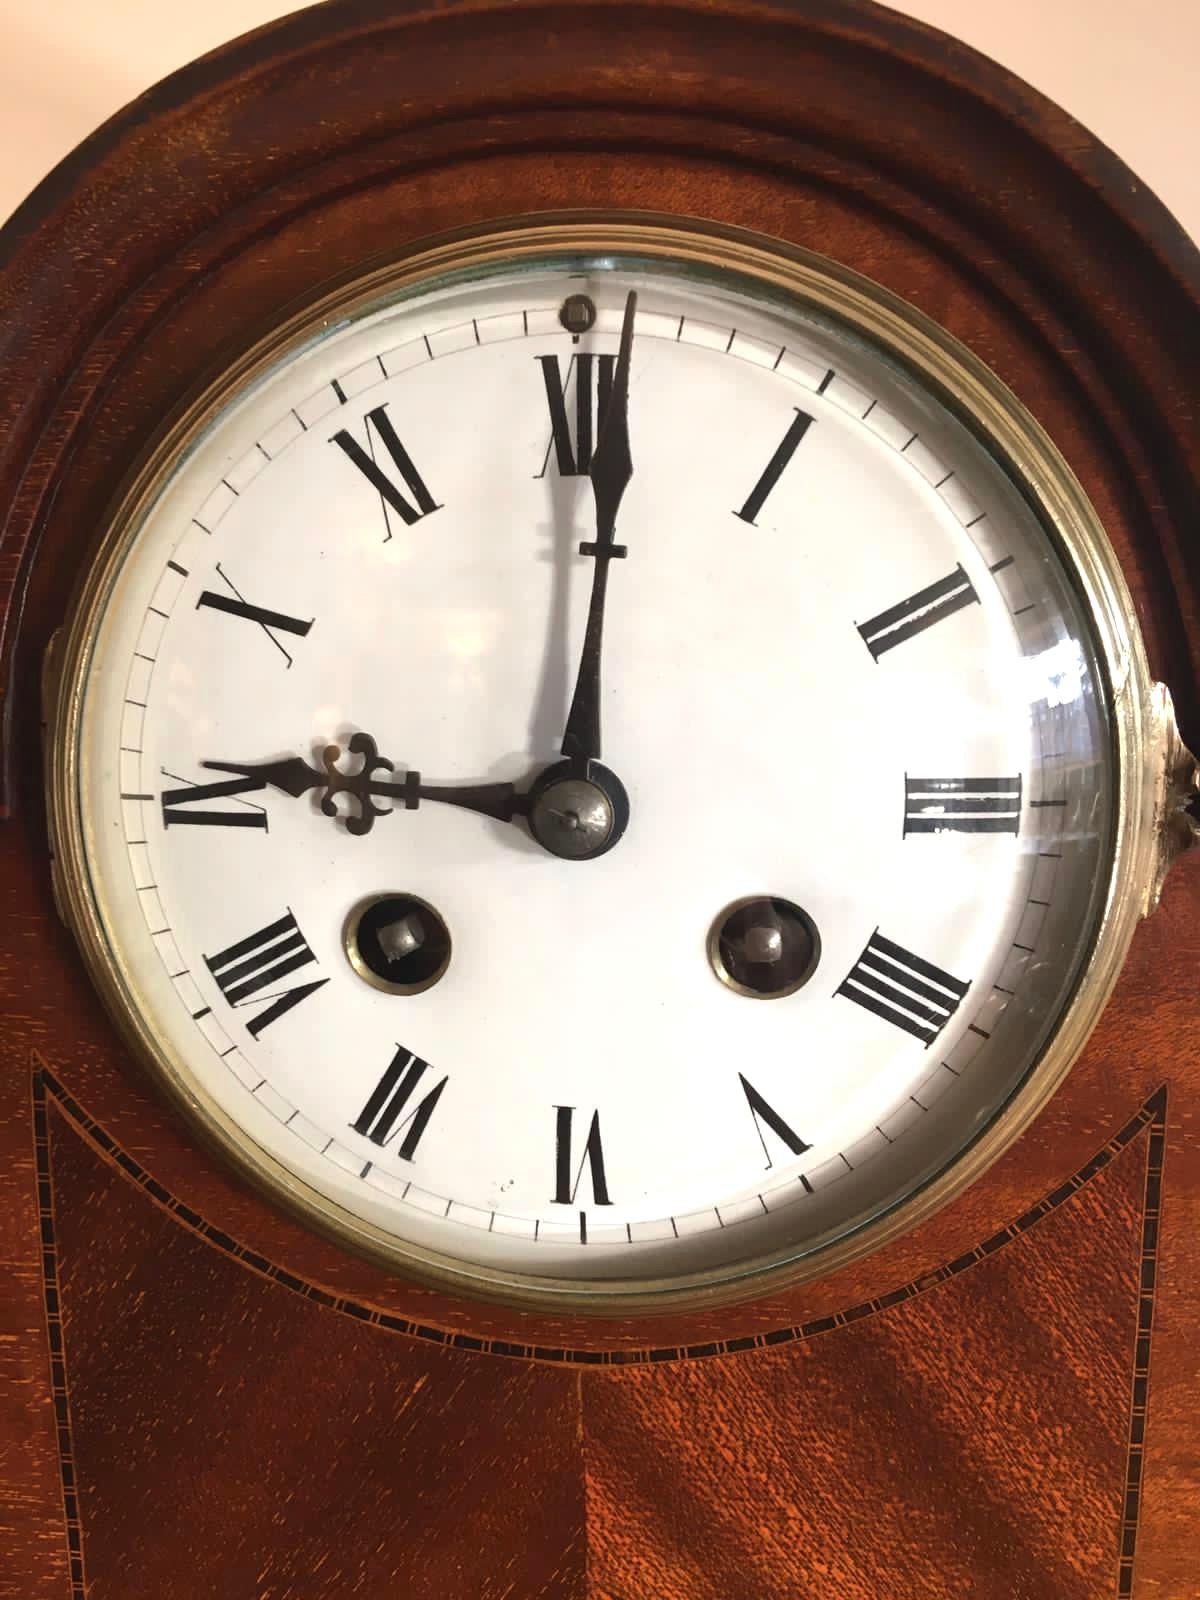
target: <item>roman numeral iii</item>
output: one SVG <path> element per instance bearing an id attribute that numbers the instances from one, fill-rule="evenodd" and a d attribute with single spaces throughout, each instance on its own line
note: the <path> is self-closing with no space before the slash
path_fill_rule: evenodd
<path id="1" fill-rule="evenodd" d="M 550 449 L 554 450 L 559 475 L 565 477 L 589 474 L 599 420 L 603 419 L 611 389 L 616 357 L 582 352 L 571 357 L 564 380 L 558 356 L 541 356 L 536 358 L 541 366 L 552 430 L 552 440 L 538 477 L 544 477 L 549 465 Z M 574 437 L 568 410 L 568 395 L 573 389 Z"/>
<path id="2" fill-rule="evenodd" d="M 885 653 L 912 638 L 970 604 L 979 602 L 979 598 L 960 564 L 948 575 L 866 622 L 858 625 L 859 632 L 876 661 Z"/>
<path id="3" fill-rule="evenodd" d="M 430 1064 L 402 1046 L 398 1046 L 394 1057 L 352 1126 L 355 1130 L 381 1147 L 385 1146 L 403 1130 L 404 1136 L 396 1152 L 403 1160 L 411 1161 L 448 1081 L 445 1075 L 420 1098 L 414 1097 Z"/>
<path id="4" fill-rule="evenodd" d="M 339 447 L 388 506 L 399 515 L 405 524 L 411 526 L 425 516 L 442 508 L 434 500 L 408 452 L 397 435 L 384 403 L 366 413 L 364 420 L 365 448 L 348 429 L 339 430 L 330 440 Z M 378 437 L 411 498 L 406 497 L 396 482 L 376 461 L 375 436 Z"/>
<path id="5" fill-rule="evenodd" d="M 245 1025 L 254 1037 L 329 981 L 324 978 L 290 989 L 279 990 L 277 986 L 290 974 L 316 961 L 290 910 L 285 916 L 204 961 L 228 1003 L 236 1008 L 255 1003 L 271 1002 Z"/>
<path id="6" fill-rule="evenodd" d="M 905 778 L 906 796 L 904 834 L 983 833 L 1019 832 L 1023 781 L 1019 775 L 1011 778 Z"/>
<path id="7" fill-rule="evenodd" d="M 969 985 L 876 932 L 836 992 L 929 1045 L 945 1027 L 965 996 Z"/>
<path id="8" fill-rule="evenodd" d="M 557 1106 L 556 1111 L 556 1171 L 555 1204 L 574 1205 L 584 1167 L 588 1165 L 594 1205 L 611 1205 L 608 1192 L 598 1110 L 593 1113 L 581 1156 L 576 1166 L 573 1159 L 572 1142 L 574 1107 Z"/>

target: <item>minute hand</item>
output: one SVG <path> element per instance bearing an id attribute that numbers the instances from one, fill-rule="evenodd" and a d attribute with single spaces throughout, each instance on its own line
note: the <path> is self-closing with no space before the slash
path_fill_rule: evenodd
<path id="1" fill-rule="evenodd" d="M 609 561 L 626 555 L 625 547 L 614 542 L 617 513 L 633 472 L 628 427 L 628 390 L 637 296 L 632 290 L 626 300 L 618 358 L 589 473 L 596 505 L 597 537 L 580 545 L 580 553 L 595 558 L 592 592 L 576 685 L 561 748 L 564 757 L 581 761 L 597 759 L 601 756 L 601 655 Z"/>

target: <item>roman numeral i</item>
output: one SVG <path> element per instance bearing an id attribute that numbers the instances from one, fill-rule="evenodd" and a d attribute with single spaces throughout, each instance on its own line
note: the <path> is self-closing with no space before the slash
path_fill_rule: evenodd
<path id="1" fill-rule="evenodd" d="M 755 525 L 757 517 L 771 492 L 779 480 L 814 419 L 797 408 L 795 417 L 747 500 L 735 514 L 748 524 Z"/>

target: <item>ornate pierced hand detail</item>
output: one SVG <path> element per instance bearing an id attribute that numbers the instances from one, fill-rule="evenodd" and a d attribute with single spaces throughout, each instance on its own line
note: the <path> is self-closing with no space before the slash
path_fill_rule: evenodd
<path id="1" fill-rule="evenodd" d="M 332 744 L 323 748 L 321 770 L 297 756 L 271 762 L 251 764 L 204 762 L 206 768 L 259 780 L 260 787 L 272 786 L 295 798 L 316 789 L 324 789 L 319 806 L 325 816 L 338 817 L 337 796 L 346 793 L 357 803 L 357 813 L 343 818 L 347 831 L 356 837 L 371 833 L 376 818 L 387 815 L 395 808 L 374 805 L 376 797 L 403 802 L 403 810 L 417 810 L 422 800 L 456 805 L 502 821 L 511 821 L 524 810 L 524 798 L 511 783 L 470 786 L 422 786 L 419 771 L 409 770 L 401 781 L 378 778 L 377 773 L 394 771 L 393 763 L 379 754 L 377 743 L 371 735 L 361 732 L 352 735 L 346 748 Z M 345 773 L 336 765 L 345 754 L 362 758 L 359 770 Z"/>

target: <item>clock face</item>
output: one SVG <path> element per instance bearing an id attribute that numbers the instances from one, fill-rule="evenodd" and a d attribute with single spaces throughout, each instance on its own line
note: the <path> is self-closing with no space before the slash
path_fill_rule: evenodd
<path id="1" fill-rule="evenodd" d="M 376 1253 L 492 1290 L 605 1297 L 751 1278 L 765 1266 L 810 1261 L 930 1185 L 1005 1108 L 1052 1039 L 1092 945 L 1109 882 L 1115 776 L 1093 625 L 1047 514 L 906 354 L 902 322 L 890 348 L 802 295 L 675 249 L 667 233 L 654 250 L 513 252 L 392 284 L 290 332 L 170 440 L 117 528 L 85 638 L 72 789 L 95 920 L 121 1004 L 168 1079 L 244 1164 L 297 1204 Z"/>

